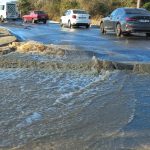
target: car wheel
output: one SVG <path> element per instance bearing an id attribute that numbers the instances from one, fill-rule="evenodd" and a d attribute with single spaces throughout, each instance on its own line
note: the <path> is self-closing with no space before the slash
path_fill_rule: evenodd
<path id="1" fill-rule="evenodd" d="M 150 37 L 150 33 L 146 33 L 146 37 Z"/>
<path id="2" fill-rule="evenodd" d="M 71 28 L 72 28 L 72 25 L 69 19 L 68 23 L 68 27 Z"/>
<path id="3" fill-rule="evenodd" d="M 90 26 L 91 25 L 86 25 L 87 30 Z"/>
<path id="4" fill-rule="evenodd" d="M 35 23 L 37 23 L 37 21 L 33 19 L 32 20 L 33 25 Z"/>
<path id="5" fill-rule="evenodd" d="M 101 23 L 100 25 L 100 29 L 102 34 L 105 34 L 106 32 L 104 28 L 104 23 Z"/>
<path id="6" fill-rule="evenodd" d="M 23 23 L 27 23 L 27 21 L 24 17 L 23 19 Z"/>
<path id="7" fill-rule="evenodd" d="M 63 24 L 61 19 L 60 22 L 60 26 L 63 27 Z"/>
<path id="8" fill-rule="evenodd" d="M 47 22 L 47 20 L 45 20 L 44 19 L 43 24 L 46 24 Z"/>
<path id="9" fill-rule="evenodd" d="M 120 23 L 119 22 L 116 26 L 116 34 L 118 37 L 121 36 L 122 32 Z"/>
<path id="10" fill-rule="evenodd" d="M 132 34 L 128 32 L 126 33 L 122 33 L 124 37 L 125 36 L 130 36 Z"/>

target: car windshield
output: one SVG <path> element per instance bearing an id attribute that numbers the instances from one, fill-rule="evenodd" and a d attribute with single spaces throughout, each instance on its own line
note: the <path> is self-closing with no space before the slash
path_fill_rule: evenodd
<path id="1" fill-rule="evenodd" d="M 35 14 L 45 14 L 45 12 L 41 11 L 35 11 Z"/>
<path id="2" fill-rule="evenodd" d="M 149 14 L 150 16 L 150 12 L 144 9 L 138 9 L 134 8 L 136 9 L 125 9 L 125 12 L 128 14 Z"/>
<path id="3" fill-rule="evenodd" d="M 73 10 L 73 13 L 76 14 L 87 14 L 87 12 L 82 10 Z"/>

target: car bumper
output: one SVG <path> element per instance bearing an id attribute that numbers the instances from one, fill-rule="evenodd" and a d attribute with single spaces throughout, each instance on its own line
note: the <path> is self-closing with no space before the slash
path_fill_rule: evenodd
<path id="1" fill-rule="evenodd" d="M 91 23 L 91 21 L 89 20 L 82 20 L 84 21 L 78 20 L 74 20 L 70 23 L 75 26 L 75 25 L 78 26 L 84 26 L 92 24 Z"/>
<path id="2" fill-rule="evenodd" d="M 35 20 L 41 21 L 48 20 L 48 18 L 44 17 L 42 18 L 38 17 L 40 18 L 35 18 Z"/>
<path id="3" fill-rule="evenodd" d="M 74 23 L 71 25 L 76 26 L 86 26 L 91 24 L 88 23 Z"/>
<path id="4" fill-rule="evenodd" d="M 148 25 L 136 25 L 126 24 L 125 28 L 125 32 L 137 32 L 150 33 L 150 24 Z"/>

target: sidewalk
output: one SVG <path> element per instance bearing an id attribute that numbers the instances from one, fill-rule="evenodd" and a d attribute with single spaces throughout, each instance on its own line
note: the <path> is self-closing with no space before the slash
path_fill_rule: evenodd
<path id="1" fill-rule="evenodd" d="M 5 29 L 0 27 L 0 55 L 4 55 L 11 52 L 12 51 L 9 47 L 8 45 L 13 42 L 18 40 L 17 39 L 17 38 L 9 33 L 10 32 Z"/>
<path id="2" fill-rule="evenodd" d="M 7 46 L 8 44 L 17 40 L 17 38 L 9 33 L 10 32 L 5 29 L 0 27 L 0 47 Z"/>

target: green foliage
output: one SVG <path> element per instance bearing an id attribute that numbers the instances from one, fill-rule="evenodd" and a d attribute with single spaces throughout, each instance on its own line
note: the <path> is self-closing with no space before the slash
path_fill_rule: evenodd
<path id="1" fill-rule="evenodd" d="M 30 0 L 18 0 L 18 5 L 20 12 L 21 10 L 21 15 L 22 15 L 26 14 L 30 9 L 31 11 L 31 4 Z"/>
<path id="2" fill-rule="evenodd" d="M 96 2 L 90 5 L 89 9 L 89 13 L 93 16 L 102 15 L 106 14 L 109 9 L 107 5 L 106 4 L 99 1 Z"/>
<path id="3" fill-rule="evenodd" d="M 54 19 L 52 18 L 58 19 L 56 18 L 60 16 L 60 3 L 58 2 L 53 3 L 49 3 L 47 2 L 42 8 L 41 6 L 42 10 L 43 10 L 48 13 L 50 19 Z"/>
<path id="4" fill-rule="evenodd" d="M 136 7 L 137 3 L 137 0 L 122 0 L 121 5 L 124 7 Z"/>
<path id="5" fill-rule="evenodd" d="M 18 0 L 19 11 L 20 10 L 22 14 L 22 15 L 27 13 L 28 11 L 33 10 L 42 10 L 46 11 L 49 15 L 49 18 L 52 19 L 59 19 L 63 12 L 67 10 L 68 9 L 75 9 L 75 8 L 87 10 L 93 18 L 94 17 L 103 16 L 114 10 L 115 8 L 122 7 L 136 7 L 137 0 Z M 150 0 L 142 0 L 142 4 L 146 9 L 150 10 Z"/>
<path id="6" fill-rule="evenodd" d="M 71 1 L 63 1 L 61 2 L 61 6 L 62 12 L 65 10 L 69 9 L 73 9 L 78 8 L 80 7 L 79 3 L 75 0 Z"/>
<path id="7" fill-rule="evenodd" d="M 148 2 L 144 4 L 143 7 L 150 11 L 150 2 Z"/>

